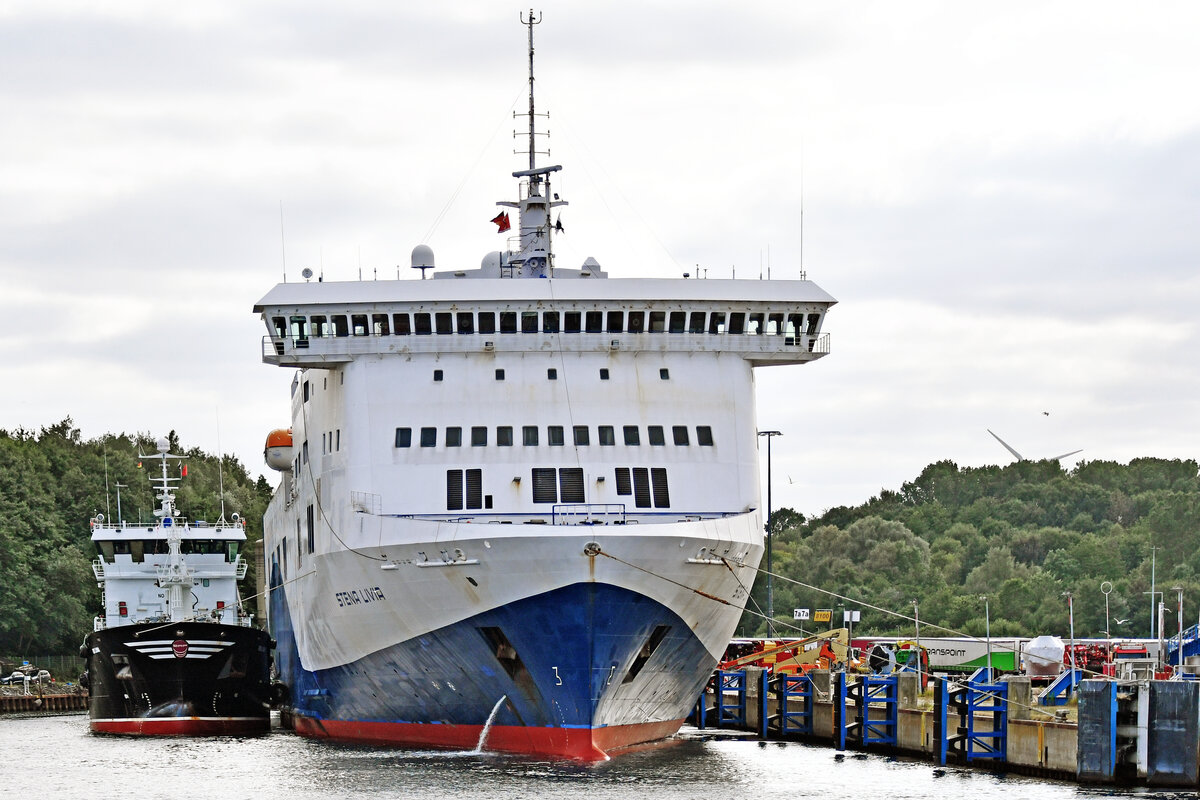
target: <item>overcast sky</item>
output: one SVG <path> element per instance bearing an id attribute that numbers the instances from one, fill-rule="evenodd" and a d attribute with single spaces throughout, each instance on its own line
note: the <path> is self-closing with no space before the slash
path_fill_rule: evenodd
<path id="1" fill-rule="evenodd" d="M 972 466 L 1012 461 L 988 427 L 1029 458 L 1084 450 L 1066 461 L 1200 457 L 1200 46 L 1200 4 L 1083 2 L 569 2 L 553 0 L 536 30 L 538 109 L 549 110 L 549 162 L 564 165 L 555 187 L 566 200 L 558 264 L 574 268 L 591 255 L 614 277 L 682 275 L 795 278 L 804 272 L 839 300 L 826 321 L 833 353 L 809 366 L 758 370 L 759 426 L 784 432 L 774 443 L 774 503 L 811 514 L 895 488 L 941 458 Z M 260 363 L 262 324 L 250 307 L 278 281 L 308 266 L 331 280 L 413 277 L 408 266 L 411 247 L 428 242 L 442 268 L 472 267 L 503 242 L 490 221 L 498 200 L 515 199 L 514 108 L 523 108 L 527 64 L 521 6 L 492 2 L 209 2 L 0 0 L 0 429 L 37 429 L 70 415 L 88 438 L 111 432 L 178 432 L 184 446 L 232 452 L 257 475 L 266 431 L 288 425 L 290 371 Z"/>

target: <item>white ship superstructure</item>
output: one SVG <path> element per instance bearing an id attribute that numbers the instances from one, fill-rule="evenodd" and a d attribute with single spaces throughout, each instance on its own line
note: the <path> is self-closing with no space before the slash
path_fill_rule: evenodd
<path id="1" fill-rule="evenodd" d="M 672 734 L 691 707 L 738 622 L 763 551 L 753 368 L 805 363 L 829 352 L 822 322 L 834 299 L 810 281 L 611 279 L 592 258 L 574 270 L 554 262 L 551 178 L 560 167 L 537 168 L 532 161 L 519 179 L 518 224 L 513 250 L 488 254 L 478 269 L 451 269 L 424 280 L 283 283 L 255 304 L 267 327 L 262 360 L 298 371 L 292 386 L 291 434 L 269 442 L 268 459 L 284 476 L 267 514 L 265 541 L 272 574 L 271 613 L 281 676 L 291 691 L 290 719 L 301 733 L 346 739 L 469 747 L 494 710 L 490 747 L 589 758 L 614 748 Z M 432 250 L 419 246 L 412 263 L 423 274 L 434 266 Z"/>

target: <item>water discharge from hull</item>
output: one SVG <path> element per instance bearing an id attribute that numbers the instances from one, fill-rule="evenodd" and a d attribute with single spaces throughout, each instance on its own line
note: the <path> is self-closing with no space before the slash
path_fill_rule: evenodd
<path id="1" fill-rule="evenodd" d="M 482 730 L 477 744 L 472 754 L 478 754 L 482 753 L 489 733 L 499 709 L 507 699 L 507 695 L 502 695 L 493 708 L 488 717 Z"/>

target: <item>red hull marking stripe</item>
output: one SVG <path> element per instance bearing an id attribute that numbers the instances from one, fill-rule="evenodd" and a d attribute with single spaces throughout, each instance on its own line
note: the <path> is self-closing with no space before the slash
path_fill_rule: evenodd
<path id="1" fill-rule="evenodd" d="M 513 726 L 492 726 L 484 748 L 490 750 L 591 761 L 607 759 L 608 752 L 629 746 L 666 738 L 676 733 L 684 720 L 598 728 L 544 728 Z M 477 744 L 483 726 L 472 725 L 362 722 L 358 721 L 323 720 L 298 715 L 292 718 L 296 733 L 311 737 L 380 744 L 458 749 L 473 749 Z"/>
<path id="2" fill-rule="evenodd" d="M 90 721 L 90 730 L 102 733 L 145 735 L 171 735 L 192 736 L 249 734 L 270 732 L 270 718 L 249 717 L 235 718 L 163 717 L 148 718 L 94 719 Z"/>

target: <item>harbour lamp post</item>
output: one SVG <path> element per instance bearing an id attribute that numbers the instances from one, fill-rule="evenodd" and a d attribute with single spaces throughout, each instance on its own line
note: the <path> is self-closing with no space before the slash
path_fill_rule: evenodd
<path id="1" fill-rule="evenodd" d="M 1150 638 L 1154 639 L 1158 638 L 1155 631 L 1155 619 L 1157 606 L 1155 602 L 1155 595 L 1160 593 L 1156 593 L 1155 580 L 1156 554 L 1158 547 L 1151 546 L 1152 559 L 1151 588 L 1150 593 L 1151 599 Z"/>
<path id="2" fill-rule="evenodd" d="M 1069 624 L 1071 648 L 1070 652 L 1071 656 L 1071 686 L 1073 692 L 1076 684 L 1076 656 L 1073 617 L 1073 596 L 1072 592 L 1068 591 L 1061 594 L 1067 598 L 1069 613 Z"/>
<path id="3" fill-rule="evenodd" d="M 917 677 L 918 677 L 918 692 L 922 691 L 922 654 L 920 640 L 919 615 L 919 602 L 915 599 L 911 601 L 914 609 L 914 616 L 916 639 Z"/>
<path id="4" fill-rule="evenodd" d="M 987 644 L 987 658 L 988 680 L 990 683 L 992 680 L 992 651 L 990 637 L 990 611 L 987 595 L 981 595 L 979 599 L 985 603 L 985 632 Z"/>
<path id="5" fill-rule="evenodd" d="M 769 638 L 774 636 L 772 564 L 772 536 L 770 527 L 772 511 L 772 473 L 771 442 L 772 438 L 782 435 L 780 431 L 774 430 L 756 432 L 758 436 L 767 438 L 767 511 L 764 527 L 766 546 L 767 576 L 767 633 Z"/>
<path id="6" fill-rule="evenodd" d="M 1183 638 L 1182 634 L 1183 626 L 1183 613 L 1182 604 L 1183 588 L 1178 586 L 1172 588 L 1177 594 L 1178 631 L 1177 656 L 1178 673 L 1182 673 L 1183 651 L 1182 653 L 1183 643 Z"/>
<path id="7" fill-rule="evenodd" d="M 1111 581 L 1105 581 L 1101 583 L 1100 588 L 1105 597 L 1106 621 L 1106 651 L 1111 657 L 1112 647 L 1110 624 L 1109 595 L 1113 588 Z"/>

